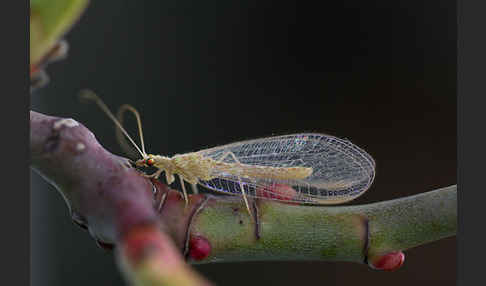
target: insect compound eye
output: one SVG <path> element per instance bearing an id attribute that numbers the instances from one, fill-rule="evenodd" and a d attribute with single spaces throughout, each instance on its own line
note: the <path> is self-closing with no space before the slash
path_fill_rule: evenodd
<path id="1" fill-rule="evenodd" d="M 155 162 L 153 158 L 150 158 L 146 160 L 147 167 L 148 166 L 153 166 Z"/>

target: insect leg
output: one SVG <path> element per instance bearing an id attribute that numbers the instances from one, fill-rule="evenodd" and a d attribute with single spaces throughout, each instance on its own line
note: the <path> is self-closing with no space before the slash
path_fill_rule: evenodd
<path id="1" fill-rule="evenodd" d="M 191 184 L 192 189 L 193 193 L 194 194 L 198 194 L 198 192 L 197 183 L 195 184 Z"/>
<path id="2" fill-rule="evenodd" d="M 241 188 L 242 196 L 244 200 L 246 207 L 251 218 L 253 218 L 253 216 L 250 209 L 249 205 L 244 188 L 243 184 L 241 180 L 242 179 L 238 177 L 240 188 Z"/>
<path id="3" fill-rule="evenodd" d="M 161 174 L 164 170 L 162 169 L 157 170 L 154 174 L 152 174 L 156 180 L 157 179 L 158 179 Z"/>
<path id="4" fill-rule="evenodd" d="M 253 218 L 252 212 L 251 212 L 246 194 L 244 188 L 242 181 L 240 177 L 238 177 L 240 187 L 242 195 L 243 198 L 247 209 L 250 216 L 251 217 Z M 239 160 L 238 160 L 233 152 L 229 151 L 223 154 L 223 155 L 218 161 L 218 162 L 222 162 L 227 156 L 231 156 L 234 160 L 236 164 L 241 164 Z"/>
<path id="5" fill-rule="evenodd" d="M 155 173 L 149 175 L 147 174 L 142 174 L 146 177 L 149 178 L 153 178 L 158 179 L 161 174 L 164 170 L 162 169 L 157 170 Z"/>
<path id="6" fill-rule="evenodd" d="M 180 182 L 182 189 L 183 193 L 183 197 L 185 201 L 186 207 L 188 204 L 188 198 L 187 193 L 185 187 L 185 182 L 182 176 L 180 175 L 178 175 L 180 180 Z"/>

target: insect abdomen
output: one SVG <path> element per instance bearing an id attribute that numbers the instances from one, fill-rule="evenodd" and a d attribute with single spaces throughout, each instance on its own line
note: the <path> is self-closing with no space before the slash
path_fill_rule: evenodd
<path id="1" fill-rule="evenodd" d="M 242 177 L 248 177 L 264 179 L 287 180 L 293 180 L 304 179 L 310 176 L 313 172 L 312 168 L 306 167 L 280 167 L 264 166 L 243 164 L 231 163 L 219 163 L 224 166 L 219 166 L 218 170 L 222 172 Z"/>
<path id="2" fill-rule="evenodd" d="M 251 177 L 263 178 L 283 180 L 287 179 L 294 180 L 303 179 L 309 177 L 312 173 L 312 168 L 300 167 L 273 167 L 261 166 L 243 165 L 243 168 L 250 178 Z"/>

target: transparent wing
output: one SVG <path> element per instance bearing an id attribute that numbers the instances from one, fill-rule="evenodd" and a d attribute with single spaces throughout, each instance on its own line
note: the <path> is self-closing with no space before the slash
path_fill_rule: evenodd
<path id="1" fill-rule="evenodd" d="M 229 194 L 242 195 L 242 186 L 246 194 L 250 197 L 301 203 L 324 204 L 334 204 L 352 200 L 366 191 L 372 183 L 375 175 L 375 163 L 372 157 L 364 151 L 349 141 L 322 134 L 293 134 L 238 142 L 197 152 L 216 161 L 231 163 L 226 170 L 217 169 L 212 172 L 214 179 L 198 182 L 203 186 L 212 190 Z M 242 168 L 238 163 L 246 165 L 283 168 L 296 167 L 303 167 L 312 168 L 311 175 L 303 179 L 291 179 L 257 178 L 249 176 L 236 176 L 231 168 Z"/>

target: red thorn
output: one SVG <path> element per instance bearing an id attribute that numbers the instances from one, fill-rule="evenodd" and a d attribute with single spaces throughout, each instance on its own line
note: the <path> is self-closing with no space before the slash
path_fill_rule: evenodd
<path id="1" fill-rule="evenodd" d="M 197 261 L 203 260 L 204 259 L 209 256 L 209 255 L 211 251 L 211 246 L 208 240 L 205 238 L 201 236 L 194 236 L 190 238 L 189 245 L 189 256 L 193 259 Z"/>
<path id="2" fill-rule="evenodd" d="M 398 269 L 403 265 L 405 258 L 405 256 L 403 252 L 399 251 L 395 252 L 392 252 L 379 256 L 370 259 L 370 264 L 369 262 L 370 267 L 371 267 L 378 270 L 390 271 L 394 271 Z"/>

